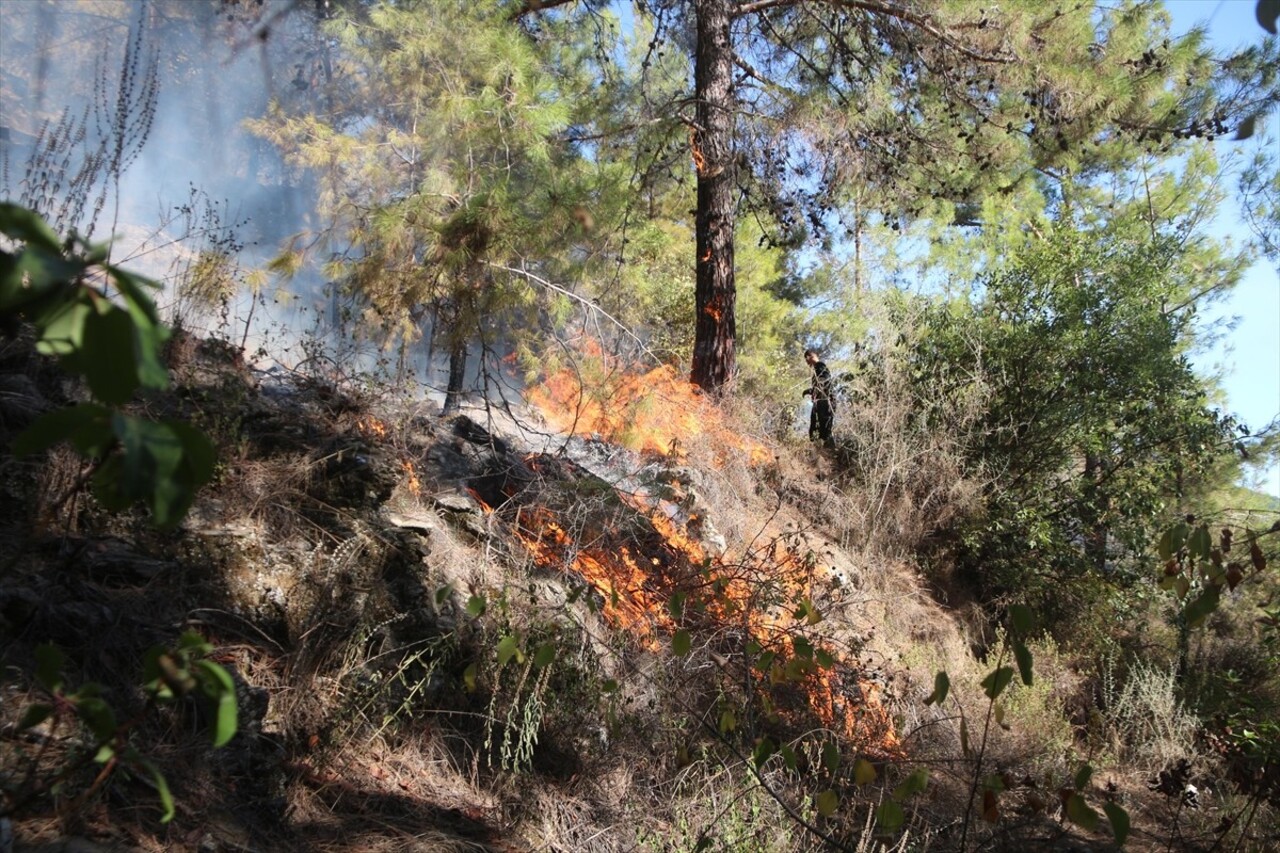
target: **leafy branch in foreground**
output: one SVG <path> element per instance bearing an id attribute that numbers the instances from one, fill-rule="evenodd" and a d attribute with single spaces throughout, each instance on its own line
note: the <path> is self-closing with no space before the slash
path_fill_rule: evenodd
<path id="1" fill-rule="evenodd" d="M 189 424 L 136 417 L 120 410 L 139 389 L 162 390 L 168 387 L 168 373 L 161 359 L 161 347 L 170 335 L 146 290 L 158 286 L 107 262 L 106 245 L 89 245 L 73 234 L 63 242 L 36 213 L 11 203 L 0 203 L 0 231 L 16 249 L 0 249 L 0 322 L 11 325 L 20 318 L 35 326 L 39 353 L 57 357 L 62 368 L 83 378 L 94 400 L 44 414 L 13 442 L 17 455 L 33 455 L 65 440 L 93 464 L 88 475 L 96 498 L 109 510 L 124 510 L 138 501 L 146 504 L 157 527 L 168 528 L 178 524 L 193 501 L 196 490 L 213 476 L 215 453 L 209 438 Z"/>
<path id="2" fill-rule="evenodd" d="M 27 733 L 45 725 L 39 737 L 41 748 L 31 759 L 23 788 L 5 792 L 16 810 L 30 799 L 61 787 L 72 775 L 92 762 L 102 766 L 88 787 L 75 798 L 80 807 L 117 772 L 127 772 L 150 779 L 161 801 L 163 824 L 174 817 L 174 801 L 166 779 L 154 761 L 142 754 L 130 740 L 131 731 L 156 706 L 191 698 L 204 708 L 206 718 L 212 720 L 212 744 L 218 748 L 228 743 L 237 731 L 237 709 L 234 682 L 225 668 L 207 658 L 214 648 L 196 633 L 188 632 L 181 637 L 176 648 L 154 647 L 144 655 L 144 689 L 149 700 L 141 713 L 121 723 L 114 708 L 102 698 L 103 686 L 91 682 L 71 691 L 64 678 L 65 654 L 51 643 L 37 646 L 35 680 L 49 700 L 28 706 L 16 728 Z M 58 730 L 70 721 L 84 727 L 90 737 L 79 742 L 83 747 L 49 778 L 38 777 L 39 768 Z"/>
<path id="3" fill-rule="evenodd" d="M 1002 728 L 1008 729 L 1005 707 L 999 699 L 1013 681 L 1015 673 L 1028 688 L 1034 681 L 1033 656 L 1027 644 L 1038 631 L 1035 611 L 1023 604 L 1011 604 L 1008 609 L 1008 620 L 996 666 L 980 684 L 988 700 L 981 733 L 976 749 L 971 745 L 967 719 L 959 702 L 961 747 L 966 759 L 974 761 L 970 793 L 964 817 L 960 849 L 966 850 L 974 807 L 980 786 L 982 790 L 981 818 L 990 823 L 1000 822 L 1000 795 L 1005 789 L 1005 782 L 1000 773 L 983 773 L 992 720 Z M 1063 813 L 1071 822 L 1091 833 L 1098 829 L 1100 817 L 1084 798 L 1094 769 L 1086 763 L 1080 765 L 1070 782 L 1061 786 L 1058 791 Z M 1117 846 L 1123 847 L 1130 830 L 1130 819 L 1126 810 L 1115 802 L 1105 802 L 1103 808 Z M 943 705 L 950 692 L 950 678 L 944 670 L 936 674 L 933 692 L 924 700 L 926 705 Z M 883 828 L 888 817 L 889 828 L 896 829 L 897 811 L 876 815 Z M 1012 653 L 1014 666 L 1005 665 Z"/>
<path id="4" fill-rule="evenodd" d="M 140 389 L 164 390 L 169 377 L 160 352 L 169 334 L 146 290 L 158 286 L 109 263 L 106 246 L 88 244 L 74 234 L 62 242 L 39 214 L 8 202 L 0 204 L 0 283 L 0 324 L 11 329 L 23 320 L 35 326 L 37 352 L 56 357 L 64 369 L 83 378 L 93 400 L 45 413 L 16 438 L 13 449 L 19 455 L 31 455 L 65 441 L 92 464 L 73 489 L 91 481 L 95 496 L 108 510 L 123 510 L 140 501 L 147 505 L 156 527 L 169 528 L 181 521 L 199 488 L 211 478 L 216 457 L 209 438 L 189 424 L 138 417 L 121 411 Z M 162 803 L 162 823 L 174 817 L 173 795 L 159 767 L 132 744 L 130 733 L 156 705 L 193 697 L 212 721 L 214 747 L 226 745 L 238 730 L 235 683 L 226 669 L 207 658 L 214 648 L 196 633 L 185 633 L 174 648 L 154 647 L 143 656 L 143 680 L 148 703 L 138 715 L 121 723 L 96 682 L 69 691 L 63 676 L 65 653 L 48 643 L 36 648 L 35 682 L 49 700 L 27 706 L 17 729 L 28 732 L 48 724 L 21 786 L 4 792 L 7 811 L 17 809 L 32 798 L 64 787 L 71 776 L 93 761 L 102 768 L 74 801 L 81 807 L 120 770 L 150 779 Z M 89 733 L 88 739 L 71 741 L 88 747 L 47 778 L 39 771 L 59 726 L 72 720 Z"/>

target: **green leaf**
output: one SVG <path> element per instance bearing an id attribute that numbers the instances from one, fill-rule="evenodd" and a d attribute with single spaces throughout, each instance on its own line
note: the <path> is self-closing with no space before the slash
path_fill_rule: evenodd
<path id="1" fill-rule="evenodd" d="M 685 592 L 675 591 L 668 600 L 667 605 L 668 611 L 672 619 L 678 622 L 682 618 L 686 596 Z"/>
<path id="2" fill-rule="evenodd" d="M 754 765 L 758 769 L 777 751 L 777 747 L 769 737 L 765 736 L 760 738 L 755 745 L 752 756 Z"/>
<path id="3" fill-rule="evenodd" d="M 835 813 L 839 805 L 839 799 L 836 793 L 832 789 L 828 788 L 817 795 L 814 801 L 815 807 L 819 814 L 825 817 L 829 817 Z"/>
<path id="4" fill-rule="evenodd" d="M 796 636 L 792 638 L 793 651 L 797 657 L 808 659 L 812 659 L 814 652 L 813 646 L 804 638 Z"/>
<path id="5" fill-rule="evenodd" d="M 610 694 L 618 691 L 619 685 L 615 679 L 610 678 L 603 681 L 601 685 L 601 689 L 603 693 Z"/>
<path id="6" fill-rule="evenodd" d="M 474 692 L 477 688 L 477 665 L 473 662 L 466 667 L 463 673 L 464 689 L 469 693 Z"/>
<path id="7" fill-rule="evenodd" d="M 466 606 L 466 610 L 467 614 L 474 618 L 482 615 L 485 611 L 487 607 L 487 602 L 485 596 L 478 594 L 473 594 L 469 599 Z"/>
<path id="8" fill-rule="evenodd" d="M 1217 609 L 1220 597 L 1220 586 L 1211 585 L 1204 588 L 1201 593 L 1184 608 L 1184 618 L 1188 627 L 1193 628 L 1198 627 L 1205 619 L 1209 615 Z"/>
<path id="9" fill-rule="evenodd" d="M 160 823 L 167 823 L 171 821 L 175 814 L 174 800 L 165 776 L 153 762 L 135 753 L 131 753 L 130 758 L 131 763 L 137 764 L 149 773 L 157 791 L 160 800 L 162 812 L 160 819 Z"/>
<path id="10" fill-rule="evenodd" d="M 215 721 L 212 737 L 213 746 L 218 749 L 229 742 L 235 735 L 238 727 L 237 714 L 237 702 L 234 682 L 227 670 L 215 662 L 207 660 L 198 660 L 193 667 L 206 694 L 215 700 Z"/>
<path id="11" fill-rule="evenodd" d="M 721 715 L 719 721 L 718 729 L 721 734 L 725 734 L 734 731 L 737 726 L 736 716 L 731 708 L 726 708 Z"/>
<path id="12" fill-rule="evenodd" d="M 1028 648 L 1020 641 L 1016 639 L 1012 641 L 1013 650 L 1018 669 L 1019 674 L 1022 681 L 1026 686 L 1032 686 L 1033 682 L 1033 660 L 1032 655 Z"/>
<path id="13" fill-rule="evenodd" d="M 895 800 L 903 800 L 908 797 L 926 790 L 928 782 L 928 768 L 920 767 L 911 772 L 906 779 L 895 788 L 892 795 Z"/>
<path id="14" fill-rule="evenodd" d="M 38 213 L 10 202 L 0 202 L 0 232 L 18 241 L 41 248 L 55 254 L 60 254 L 62 250 L 61 243 L 57 235 Z"/>
<path id="15" fill-rule="evenodd" d="M 45 643 L 37 646 L 34 651 L 36 662 L 35 677 L 37 682 L 50 693 L 58 693 L 63 686 L 62 671 L 65 664 L 65 656 L 60 648 L 52 644 Z"/>
<path id="16" fill-rule="evenodd" d="M 860 758 L 855 761 L 854 770 L 854 782 L 858 785 L 865 785 L 875 781 L 877 774 L 876 770 L 873 764 L 866 759 Z"/>
<path id="17" fill-rule="evenodd" d="M 497 657 L 499 666 L 503 666 L 513 658 L 516 658 L 518 663 L 523 663 L 524 656 L 520 649 L 517 638 L 513 635 L 508 634 L 503 636 L 499 641 L 497 647 Z"/>
<path id="18" fill-rule="evenodd" d="M 1130 819 L 1126 810 L 1114 802 L 1106 802 L 1102 807 L 1110 823 L 1115 841 L 1118 846 L 1123 846 L 1130 831 Z"/>
<path id="19" fill-rule="evenodd" d="M 985 678 L 981 683 L 986 695 L 993 700 L 999 697 L 1012 680 L 1014 670 L 1009 667 L 999 667 Z"/>
<path id="20" fill-rule="evenodd" d="M 21 434 L 14 440 L 13 450 L 16 455 L 23 456 L 41 452 L 62 441 L 68 441 L 82 456 L 89 457 L 101 456 L 116 439 L 110 424 L 110 411 L 100 405 L 85 403 L 52 411 L 40 416 Z"/>
<path id="21" fill-rule="evenodd" d="M 1091 766 L 1087 764 L 1082 764 L 1078 770 L 1073 780 L 1073 785 L 1078 791 L 1082 791 L 1088 786 L 1093 774 L 1093 770 Z"/>
<path id="22" fill-rule="evenodd" d="M 35 703 L 28 707 L 19 721 L 17 727 L 19 731 L 25 730 L 38 725 L 51 716 L 53 710 L 51 706 L 40 703 Z"/>
<path id="23" fill-rule="evenodd" d="M 78 371 L 80 366 L 76 359 L 81 350 L 84 333 L 88 319 L 94 314 L 90 306 L 81 300 L 74 300 L 59 306 L 46 318 L 40 329 L 41 334 L 36 346 L 37 351 L 41 354 L 62 357 L 64 366 L 69 369 Z"/>
<path id="24" fill-rule="evenodd" d="M 798 766 L 798 759 L 793 749 L 789 746 L 784 744 L 778 748 L 778 754 L 782 759 L 785 767 L 791 771 L 795 771 Z"/>
<path id="25" fill-rule="evenodd" d="M 1035 625 L 1034 614 L 1030 607 L 1023 604 L 1011 604 L 1009 608 L 1010 621 L 1016 634 L 1023 637 L 1030 635 L 1034 631 Z"/>
<path id="26" fill-rule="evenodd" d="M 815 660 L 818 666 L 823 669 L 829 669 L 833 667 L 835 663 L 835 657 L 825 648 L 819 647 L 815 649 Z"/>
<path id="27" fill-rule="evenodd" d="M 886 800 L 877 808 L 875 817 L 877 829 L 882 833 L 889 834 L 897 832 L 903 825 L 905 821 L 905 814 L 901 806 L 895 800 Z"/>
<path id="28" fill-rule="evenodd" d="M 91 312 L 84 322 L 82 337 L 78 351 L 74 356 L 75 366 L 82 371 L 94 397 L 110 405 L 121 405 L 128 402 L 139 385 L 137 364 L 133 357 L 133 325 L 128 315 L 118 308 L 111 306 L 104 310 Z"/>
<path id="29" fill-rule="evenodd" d="M 829 740 L 824 742 L 822 749 L 822 762 L 828 773 L 833 775 L 838 771 L 841 760 L 840 752 L 838 744 L 834 741 Z"/>
<path id="30" fill-rule="evenodd" d="M 536 667 L 543 668 L 550 665 L 555 659 L 556 655 L 556 649 L 554 643 L 547 642 L 540 645 L 537 649 L 534 656 L 534 664 Z"/>
<path id="31" fill-rule="evenodd" d="M 689 631 L 684 629 L 679 629 L 673 634 L 672 641 L 672 649 L 674 654 L 678 656 L 683 656 L 688 654 L 691 649 L 691 637 Z"/>
<path id="32" fill-rule="evenodd" d="M 935 681 L 933 691 L 925 700 L 926 705 L 936 704 L 941 705 L 946 699 L 949 692 L 949 677 L 945 671 L 939 671 L 935 676 Z"/>
<path id="33" fill-rule="evenodd" d="M 104 743 L 111 740 L 115 737 L 118 726 L 114 711 L 105 701 L 96 697 L 82 698 L 76 704 L 77 714 L 94 735 L 98 743 Z"/>
<path id="34" fill-rule="evenodd" d="M 1097 827 L 1099 818 L 1097 814 L 1086 802 L 1080 794 L 1076 793 L 1070 796 L 1067 801 L 1067 816 L 1072 822 L 1088 831 L 1094 831 Z"/>
<path id="35" fill-rule="evenodd" d="M 1201 559 L 1208 560 L 1212 549 L 1212 541 L 1208 528 L 1204 525 L 1199 525 L 1192 533 L 1188 539 L 1187 544 L 1188 550 L 1192 555 Z"/>

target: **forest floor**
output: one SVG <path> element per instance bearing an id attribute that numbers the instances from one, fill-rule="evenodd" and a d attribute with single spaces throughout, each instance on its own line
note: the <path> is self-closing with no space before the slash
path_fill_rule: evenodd
<path id="1" fill-rule="evenodd" d="M 85 464 L 65 448 L 38 459 L 13 459 L 8 445 L 33 416 L 78 393 L 17 339 L 0 347 L 0 565 L 0 624 L 5 666 L 0 741 L 6 831 L 15 850 L 294 851 L 1099 850 L 1111 848 L 1106 819 L 1091 833 L 1064 819 L 1063 791 L 1086 758 L 1096 766 L 1084 789 L 1092 803 L 1122 802 L 1134 823 L 1127 849 L 1211 849 L 1222 818 L 1212 802 L 1186 802 L 1183 778 L 1167 793 L 1147 789 L 1157 768 L 1107 764 L 1108 733 L 1091 728 L 1089 690 L 1051 643 L 1035 646 L 1038 682 L 1011 690 L 995 726 L 980 684 L 999 654 L 999 639 L 983 633 L 960 592 L 926 580 L 908 558 L 860 536 L 830 457 L 812 446 L 772 445 L 772 459 L 760 464 L 695 441 L 678 457 L 628 452 L 606 441 L 558 435 L 533 410 L 472 407 L 445 419 L 434 405 L 358 389 L 333 377 L 253 370 L 225 343 L 179 339 L 171 349 L 174 389 L 138 404 L 148 414 L 189 419 L 218 444 L 219 471 L 176 531 L 156 531 L 141 513 L 106 513 L 85 489 Z M 198 706 L 152 707 L 140 689 L 143 654 L 190 629 L 204 636 L 236 683 L 240 731 L 225 748 L 213 750 Z M 120 724 L 119 736 L 164 773 L 177 813 L 164 824 L 154 778 L 93 757 L 94 738 L 34 678 L 41 643 L 62 648 L 68 686 L 97 683 Z M 832 661 L 774 675 L 767 690 L 743 661 L 744 648 L 776 642 L 802 664 L 797 636 Z M 697 576 L 721 595 L 696 611 L 671 604 Z M 903 828 L 879 833 L 872 817 L 885 802 L 902 802 Z M 941 707 L 924 705 L 938 669 L 949 672 L 953 697 Z M 19 726 L 26 707 L 51 701 L 57 711 L 37 726 Z M 900 787 L 925 767 L 929 783 L 910 797 Z"/>

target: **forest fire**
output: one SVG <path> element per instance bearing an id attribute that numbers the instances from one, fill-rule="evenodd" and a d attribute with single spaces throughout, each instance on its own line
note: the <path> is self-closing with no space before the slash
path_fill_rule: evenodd
<path id="1" fill-rule="evenodd" d="M 547 376 L 544 382 L 528 391 L 528 400 L 539 409 L 549 423 L 567 433 L 582 436 L 597 435 L 632 450 L 683 457 L 685 445 L 701 436 L 709 439 L 718 447 L 733 448 L 745 453 L 752 464 L 761 464 L 772 457 L 765 445 L 727 429 L 719 409 L 690 383 L 680 378 L 669 364 L 640 375 L 612 368 L 609 359 L 597 346 L 590 346 L 577 370 L 566 368 Z"/>
<path id="2" fill-rule="evenodd" d="M 582 482 L 592 476 L 552 457 L 535 454 L 521 460 L 527 479 L 502 488 L 502 495 L 481 496 L 487 506 L 499 504 L 528 553 L 539 566 L 571 574 L 590 586 L 606 619 L 652 651 L 664 648 L 678 631 L 699 637 L 728 673 L 731 666 L 743 667 L 733 684 L 754 683 L 752 700 L 797 724 L 807 715 L 850 742 L 888 754 L 900 749 L 892 722 L 881 701 L 881 688 L 861 676 L 857 659 L 843 655 L 824 641 L 823 617 L 815 605 L 825 573 L 812 558 L 801 556 L 795 543 L 777 531 L 765 530 L 743 554 L 708 545 L 702 508 L 688 496 L 678 478 L 613 489 L 591 502 L 595 509 L 583 509 Z M 529 395 L 550 422 L 572 433 L 605 435 L 633 450 L 682 459 L 680 451 L 696 436 L 709 436 L 718 446 L 740 448 L 752 459 L 766 453 L 761 445 L 736 435 L 723 424 L 719 410 L 664 366 L 641 376 L 617 374 L 597 392 L 585 391 L 578 374 L 561 371 Z"/>
<path id="3" fill-rule="evenodd" d="M 366 414 L 358 418 L 356 422 L 356 427 L 360 434 L 366 438 L 385 438 L 388 432 L 386 424 L 382 421 L 372 415 Z"/>

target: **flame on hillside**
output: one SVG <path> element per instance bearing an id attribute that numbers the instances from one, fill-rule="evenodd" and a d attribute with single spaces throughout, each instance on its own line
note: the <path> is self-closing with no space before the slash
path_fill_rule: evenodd
<path id="1" fill-rule="evenodd" d="M 682 457 L 686 445 L 702 436 L 719 446 L 735 448 L 745 453 L 753 465 L 763 463 L 772 457 L 763 444 L 735 433 L 725 425 L 721 410 L 692 384 L 676 375 L 674 368 L 666 364 L 641 375 L 611 368 L 611 360 L 596 346 L 590 346 L 577 370 L 566 367 L 552 374 L 526 394 L 530 402 L 538 408 L 550 424 L 565 432 L 581 436 L 597 435 L 632 450 Z"/>
<path id="2" fill-rule="evenodd" d="M 801 557 L 783 535 L 766 530 L 744 554 L 708 547 L 701 510 L 677 482 L 656 488 L 660 495 L 632 489 L 617 489 L 617 498 L 647 524 L 597 510 L 596 516 L 567 507 L 558 514 L 537 488 L 522 495 L 520 484 L 492 498 L 514 513 L 514 530 L 537 565 L 570 573 L 589 584 L 606 619 L 650 650 L 664 649 L 673 633 L 683 627 L 712 650 L 736 635 L 738 646 L 722 650 L 729 656 L 741 653 L 743 640 L 756 649 L 752 675 L 759 700 L 785 717 L 803 709 L 851 742 L 892 753 L 901 748 L 878 685 L 859 677 L 859 663 L 823 646 L 815 627 L 823 619 L 812 602 L 820 596 L 821 572 L 813 560 Z M 762 446 L 727 429 L 715 406 L 665 366 L 641 375 L 615 374 L 588 392 L 578 374 L 562 370 L 529 394 L 552 424 L 578 434 L 598 433 L 634 450 L 676 455 L 696 436 L 710 437 L 717 445 L 740 448 L 753 458 L 767 454 Z M 534 475 L 553 475 L 558 460 L 535 454 L 523 462 Z"/>
<path id="3" fill-rule="evenodd" d="M 359 417 L 356 421 L 356 428 L 364 438 L 385 438 L 388 432 L 387 426 L 384 422 L 372 415 L 367 414 Z"/>

